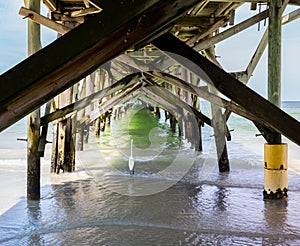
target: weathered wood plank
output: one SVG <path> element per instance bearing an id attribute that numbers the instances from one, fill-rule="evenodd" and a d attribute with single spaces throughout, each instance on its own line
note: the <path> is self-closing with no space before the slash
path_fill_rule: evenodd
<path id="1" fill-rule="evenodd" d="M 300 145 L 300 123 L 295 119 L 280 109 L 246 86 L 217 66 L 209 61 L 194 50 L 170 34 L 165 34 L 152 42 L 155 46 L 164 51 L 167 51 L 174 54 L 179 54 L 189 59 L 192 63 L 188 64 L 182 64 L 202 78 L 206 80 L 206 82 L 213 85 L 223 94 L 243 107 L 257 118 L 267 122 L 273 129 L 282 134 L 297 144 Z M 173 59 L 177 59 L 178 57 L 173 56 Z"/>
<path id="2" fill-rule="evenodd" d="M 91 17 L 84 23 L 35 54 L 0 76 L 0 131 L 1 131 L 53 97 L 72 85 L 93 71 L 100 65 L 124 51 L 138 42 L 148 39 L 152 34 L 166 29 L 171 22 L 195 4 L 198 0 L 155 0 L 137 1 L 125 0 L 120 3 L 119 1 L 103 1 L 107 5 L 101 13 Z M 114 15 L 117 12 L 122 12 L 122 15 Z M 44 62 L 47 56 L 47 63 Z M 115 18 L 110 18 L 113 14 Z"/>
<path id="3" fill-rule="evenodd" d="M 58 23 L 35 12 L 32 10 L 22 7 L 20 8 L 19 14 L 22 16 L 27 17 L 36 23 L 40 24 L 53 30 L 61 34 L 64 34 L 70 31 L 72 29 L 68 27 Z"/>

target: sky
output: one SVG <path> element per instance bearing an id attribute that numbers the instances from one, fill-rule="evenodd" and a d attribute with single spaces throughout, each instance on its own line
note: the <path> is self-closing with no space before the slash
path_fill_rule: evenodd
<path id="1" fill-rule="evenodd" d="M 23 0 L 0 0 L 0 75 L 27 57 L 27 20 L 22 18 L 18 13 L 21 6 L 24 6 Z M 300 54 L 300 21 L 299 19 L 283 26 L 282 33 L 282 101 L 300 101 L 300 71 L 297 59 Z M 258 24 L 216 45 L 216 55 L 220 57 L 219 61 L 225 70 L 229 72 L 243 71 L 247 66 L 263 34 L 266 27 L 262 21 L 258 32 Z M 263 96 L 266 97 L 267 93 L 267 53 L 266 51 L 254 72 L 249 82 L 249 86 Z M 245 4 L 237 10 L 235 22 L 236 24 L 259 11 L 250 11 L 250 4 Z M 43 47 L 55 40 L 57 36 L 55 32 L 46 28 L 42 27 L 42 43 Z M 42 14 L 47 16 L 47 9 L 42 5 Z M 285 12 L 289 12 L 297 8 L 289 7 Z"/>

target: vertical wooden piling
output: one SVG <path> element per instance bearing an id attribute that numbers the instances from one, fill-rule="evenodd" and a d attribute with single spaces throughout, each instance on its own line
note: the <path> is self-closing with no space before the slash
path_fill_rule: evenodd
<path id="1" fill-rule="evenodd" d="M 73 172 L 75 169 L 75 163 L 76 147 L 76 143 L 77 125 L 77 112 L 72 116 L 71 117 L 71 130 L 70 149 L 70 168 Z M 78 93 L 79 83 L 78 83 L 73 86 L 72 101 L 74 103 L 78 101 Z"/>
<path id="2" fill-rule="evenodd" d="M 282 138 L 280 133 L 273 133 L 272 136 L 268 141 L 269 143 L 264 145 L 264 158 L 265 162 L 264 177 L 264 189 L 263 194 L 265 199 L 281 199 L 287 197 L 288 187 L 288 148 L 287 144 L 282 144 Z M 268 100 L 278 107 L 281 107 L 281 31 L 282 23 L 281 18 L 284 7 L 281 0 L 272 0 L 269 4 L 269 15 L 268 38 Z"/>
<path id="3" fill-rule="evenodd" d="M 64 171 L 71 172 L 75 170 L 75 155 L 76 133 L 76 121 L 77 115 L 72 116 L 59 122 L 55 122 L 53 128 L 53 140 L 52 151 L 51 168 L 51 172 L 54 172 L 58 174 L 60 170 Z M 69 88 L 59 95 L 56 100 L 56 104 L 54 110 L 58 108 L 62 108 L 76 101 L 78 97 L 78 91 L 76 86 Z M 77 26 L 79 24 L 74 21 L 66 21 L 62 23 L 67 27 L 71 29 Z M 73 94 L 74 87 L 76 92 Z"/>
<path id="4" fill-rule="evenodd" d="M 44 157 L 45 149 L 47 142 L 48 127 L 48 123 L 44 125 L 43 125 L 41 130 L 41 134 L 39 142 L 39 147 L 38 152 L 39 150 L 39 155 L 40 157 Z M 51 107 L 52 101 L 48 101 L 50 102 L 47 102 L 45 107 L 45 111 L 44 115 L 48 115 L 51 111 Z"/>
<path id="5" fill-rule="evenodd" d="M 55 173 L 57 169 L 58 165 L 58 140 L 59 126 L 58 122 L 53 122 L 53 126 L 52 137 L 53 135 L 52 146 L 51 162 L 50 171 L 51 173 Z"/>
<path id="6" fill-rule="evenodd" d="M 212 125 L 214 130 L 214 134 L 217 153 L 218 163 L 220 173 L 221 172 L 226 172 L 230 171 L 229 159 L 228 156 L 226 138 L 225 139 L 226 133 L 226 120 L 224 115 L 220 107 L 214 104 L 211 104 L 212 118 Z M 212 62 L 217 63 L 216 59 L 215 58 L 215 51 L 214 47 L 212 47 L 205 51 L 208 55 L 207 54 L 207 58 L 211 60 Z M 217 90 L 214 86 L 208 85 L 209 91 L 213 94 L 218 95 L 219 92 Z"/>
<path id="7" fill-rule="evenodd" d="M 211 103 L 212 119 L 212 124 L 214 131 L 215 142 L 216 146 L 217 154 L 219 169 L 220 172 L 227 172 L 230 170 L 229 161 L 227 150 L 227 145 L 225 137 L 226 134 L 225 119 L 224 115 L 222 113 L 221 108 L 216 105 L 212 104 Z M 217 94 L 217 90 L 213 87 L 209 87 L 210 92 L 216 94 Z"/>
<path id="8" fill-rule="evenodd" d="M 84 128 L 83 123 L 82 125 L 85 115 L 85 109 L 81 109 L 77 114 L 77 118 L 80 123 L 78 127 L 78 133 L 76 139 L 76 150 L 81 151 L 83 150 L 84 140 Z M 86 92 L 86 78 L 81 81 L 82 84 L 81 89 L 81 90 L 82 91 L 78 92 L 80 100 L 81 98 L 82 100 L 85 96 Z"/>
<path id="9" fill-rule="evenodd" d="M 40 131 L 40 109 L 37 109 L 28 116 L 27 149 L 27 198 L 31 200 L 36 200 L 40 199 L 40 158 L 38 149 L 39 145 Z M 29 56 L 41 49 L 40 34 L 40 25 L 35 23 L 29 19 L 28 22 L 28 54 Z M 40 0 L 26 0 L 27 5 L 26 7 L 38 13 L 40 12 Z"/>
<path id="10" fill-rule="evenodd" d="M 154 116 L 158 119 L 160 119 L 161 118 L 160 109 L 157 105 L 154 105 Z"/>
<path id="11" fill-rule="evenodd" d="M 95 89 L 96 91 L 100 91 L 101 90 L 103 85 L 104 79 L 105 74 L 102 69 L 100 69 L 95 72 L 97 76 L 96 75 L 95 82 Z M 94 124 L 94 133 L 96 137 L 99 137 L 100 135 L 100 129 L 101 121 L 99 116 L 95 121 Z M 95 104 L 95 108 L 96 107 L 98 106 L 100 102 L 98 100 Z M 117 113 L 115 109 L 115 111 L 115 120 Z"/>
<path id="12" fill-rule="evenodd" d="M 281 19 L 282 13 L 282 0 L 272 0 L 269 4 L 269 15 L 268 38 L 268 100 L 277 106 L 281 108 L 281 31 L 282 23 Z M 273 144 L 281 143 L 281 134 L 277 134 L 273 138 Z"/>
<path id="13" fill-rule="evenodd" d="M 58 148 L 58 171 L 57 169 L 58 173 L 60 169 L 63 171 L 68 172 L 75 171 L 71 169 L 74 166 L 73 161 L 71 154 L 73 151 L 74 146 L 70 146 L 72 145 L 72 123 L 71 125 L 72 120 L 70 117 L 60 122 L 59 121 Z M 73 88 L 70 88 L 65 91 L 59 95 L 59 98 L 60 108 L 64 107 L 72 103 L 72 98 Z"/>
<path id="14" fill-rule="evenodd" d="M 198 121 L 198 136 L 195 136 L 199 138 L 198 141 L 196 140 L 195 142 L 198 142 L 198 146 L 195 146 L 195 150 L 197 151 L 201 151 L 203 150 L 202 143 L 202 127 L 203 123 L 199 118 Z M 201 111 L 200 109 L 200 105 L 199 98 L 197 96 L 193 95 L 192 100 L 192 107 L 196 109 L 196 110 L 200 112 Z"/>

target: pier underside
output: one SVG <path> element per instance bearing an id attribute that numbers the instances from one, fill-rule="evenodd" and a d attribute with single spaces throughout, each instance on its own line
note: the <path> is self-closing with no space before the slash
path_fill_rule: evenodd
<path id="1" fill-rule="evenodd" d="M 135 96 L 146 102 L 156 103 L 179 118 L 184 117 L 183 109 L 196 117 L 197 123 L 211 125 L 224 141 L 230 139 L 230 132 L 226 124 L 231 112 L 235 113 L 252 121 L 256 126 L 269 144 L 275 143 L 281 134 L 300 146 L 300 123 L 278 107 L 255 92 L 246 85 L 262 54 L 268 41 L 267 35 L 264 36 L 247 69 L 242 72 L 230 74 L 223 70 L 217 62 L 213 53 L 215 44 L 269 17 L 269 10 L 267 9 L 240 23 L 235 24 L 235 12 L 245 1 L 234 2 L 230 1 L 180 0 L 110 1 L 106 0 L 80 1 L 59 1 L 45 0 L 44 2 L 51 12 L 50 19 L 45 20 L 37 13 L 24 9 L 20 13 L 29 17 L 33 21 L 47 26 L 62 34 L 58 39 L 0 76 L 0 132 L 71 87 L 75 91 L 74 87 L 80 81 L 95 72 L 100 73 L 104 71 L 110 78 L 109 83 L 102 82 L 97 89 L 76 98 L 74 93 L 69 103 L 59 106 L 41 118 L 41 125 L 46 125 L 50 122 L 65 122 L 65 127 L 74 123 L 68 122 L 77 113 L 91 104 L 95 108 L 88 113 L 88 123 L 93 122 L 119 104 Z M 211 119 L 197 109 L 190 98 L 201 98 L 226 111 L 218 110 Z M 297 18 L 300 11 L 296 10 L 289 15 L 289 19 L 283 19 L 283 24 Z M 219 159 L 224 158 L 226 162 L 227 155 L 226 146 L 221 146 Z M 261 1 L 249 1 L 253 10 L 258 7 Z M 225 163 L 219 170 L 228 171 L 230 163 Z M 228 25 L 232 26 L 219 34 L 219 29 Z M 293 0 L 289 4 L 299 5 L 300 1 Z M 71 28 L 66 24 L 72 22 L 77 27 Z M 222 124 L 215 125 L 216 119 L 221 120 Z M 135 52 L 141 52 L 142 57 L 135 56 Z M 288 4 L 286 0 L 282 4 L 283 9 Z M 179 77 L 176 74 L 177 68 L 181 71 Z M 174 93 L 174 87 L 182 93 Z M 214 87 L 216 91 L 208 89 Z"/>

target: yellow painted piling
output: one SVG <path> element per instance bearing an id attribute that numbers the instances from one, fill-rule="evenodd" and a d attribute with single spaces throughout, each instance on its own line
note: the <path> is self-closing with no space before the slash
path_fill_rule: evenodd
<path id="1" fill-rule="evenodd" d="M 288 185 L 288 145 L 284 143 L 280 144 L 265 144 L 264 147 L 264 190 L 263 194 L 265 199 L 281 199 L 287 197 Z"/>

